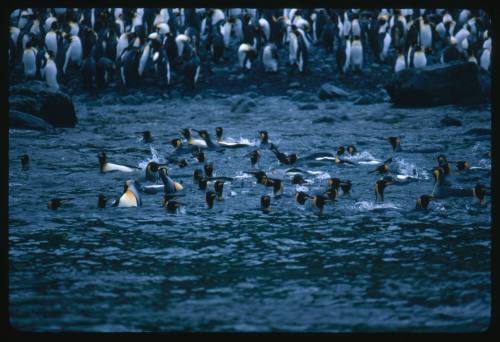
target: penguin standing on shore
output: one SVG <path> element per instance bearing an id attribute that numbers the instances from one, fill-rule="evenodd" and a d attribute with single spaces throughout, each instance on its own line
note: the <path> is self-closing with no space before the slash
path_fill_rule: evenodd
<path id="1" fill-rule="evenodd" d="M 483 50 L 480 57 L 480 67 L 485 70 L 488 71 L 490 71 L 491 61 L 490 63 L 491 50 L 491 46 L 486 44 L 486 41 L 484 45 L 483 43 Z"/>
<path id="2" fill-rule="evenodd" d="M 289 60 L 292 67 L 293 68 L 297 67 L 300 73 L 304 73 L 306 70 L 308 62 L 308 49 L 304 39 L 303 33 L 302 35 L 298 26 L 292 25 L 289 40 Z"/>
<path id="3" fill-rule="evenodd" d="M 343 37 L 338 40 L 338 44 L 336 57 L 337 67 L 339 73 L 344 74 L 348 71 L 350 65 L 351 57 L 351 43 L 348 37 Z"/>
<path id="4" fill-rule="evenodd" d="M 95 81 L 97 89 L 103 89 L 109 84 L 112 79 L 115 69 L 115 64 L 109 58 L 105 57 L 101 57 L 96 64 L 96 68 Z"/>
<path id="5" fill-rule="evenodd" d="M 426 66 L 427 64 L 427 60 L 426 55 L 424 50 L 421 46 L 417 45 L 414 52 L 412 62 L 414 68 L 421 68 Z"/>
<path id="6" fill-rule="evenodd" d="M 79 37 L 75 35 L 72 36 L 66 33 L 65 38 L 70 44 L 67 50 L 64 64 L 63 69 L 63 73 L 66 74 L 68 66 L 72 64 L 77 65 L 75 66 L 80 66 L 82 62 L 82 45 Z"/>
<path id="7" fill-rule="evenodd" d="M 406 69 L 406 60 L 403 52 L 401 51 L 399 51 L 396 60 L 395 67 L 395 71 L 396 73 L 402 70 Z"/>
<path id="8" fill-rule="evenodd" d="M 22 61 L 23 61 L 24 71 L 24 76 L 28 79 L 33 79 L 36 77 L 37 71 L 37 65 L 36 60 L 37 52 L 38 52 L 36 48 L 32 46 L 32 42 L 30 41 L 27 45 L 26 49 L 24 49 Z"/>
<path id="9" fill-rule="evenodd" d="M 200 59 L 196 51 L 189 46 L 184 49 L 183 56 L 183 73 L 185 86 L 189 89 L 194 89 L 199 79 L 201 70 L 201 64 Z"/>
<path id="10" fill-rule="evenodd" d="M 138 77 L 139 77 L 138 73 L 138 69 L 140 57 L 140 52 L 137 47 L 132 46 L 128 46 L 123 52 L 121 59 L 120 74 L 123 85 L 128 87 L 137 85 Z"/>
<path id="11" fill-rule="evenodd" d="M 46 83 L 52 88 L 58 90 L 59 86 L 57 80 L 57 68 L 56 64 L 54 60 L 54 52 L 48 49 L 44 67 L 44 72 L 43 72 Z"/>
<path id="12" fill-rule="evenodd" d="M 363 66 L 363 49 L 361 41 L 359 35 L 358 37 L 357 35 L 353 37 L 353 40 L 351 44 L 351 63 L 353 70 L 357 70 L 361 71 L 361 70 Z"/>
<path id="13" fill-rule="evenodd" d="M 262 63 L 265 72 L 277 72 L 278 68 L 279 59 L 278 50 L 275 44 L 273 43 L 268 43 L 264 48 L 262 54 Z"/>
<path id="14" fill-rule="evenodd" d="M 250 71 L 253 65 L 253 63 L 257 56 L 256 50 L 251 46 L 248 44 L 242 43 L 244 44 L 241 44 L 238 50 L 238 59 L 240 67 L 242 68 L 244 72 L 246 72 Z"/>

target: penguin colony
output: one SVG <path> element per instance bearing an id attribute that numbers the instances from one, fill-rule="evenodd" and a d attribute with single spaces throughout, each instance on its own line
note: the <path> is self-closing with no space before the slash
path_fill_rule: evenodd
<path id="1" fill-rule="evenodd" d="M 307 73 L 309 57 L 317 46 L 334 55 L 336 60 L 336 71 L 342 74 L 362 70 L 368 56 L 378 63 L 392 64 L 395 73 L 408 68 L 421 68 L 432 63 L 447 63 L 459 60 L 473 62 L 486 71 L 491 71 L 491 19 L 484 10 L 411 9 L 351 10 L 319 9 L 267 9 L 233 8 L 229 9 L 199 8 L 53 8 L 41 9 L 16 9 L 10 14 L 9 57 L 10 68 L 22 63 L 25 79 L 42 79 L 51 87 L 57 89 L 71 70 L 82 75 L 85 89 L 102 89 L 113 83 L 126 87 L 136 86 L 148 76 L 153 78 L 159 87 L 172 87 L 181 83 L 193 89 L 204 74 L 210 74 L 213 65 L 235 61 L 244 73 L 258 69 L 271 73 L 278 72 L 280 55 L 285 55 L 290 72 Z"/>
<path id="2" fill-rule="evenodd" d="M 201 191 L 200 201 L 204 200 L 207 208 L 212 209 L 217 202 L 224 201 L 224 184 L 233 182 L 236 178 L 225 176 L 215 176 L 214 171 L 216 167 L 213 161 L 208 159 L 205 152 L 209 151 L 218 152 L 228 148 L 245 149 L 256 148 L 247 154 L 241 153 L 241 158 L 247 160 L 250 169 L 243 172 L 254 177 L 258 187 L 262 186 L 263 195 L 260 200 L 262 212 L 269 213 L 272 209 L 272 201 L 281 199 L 285 186 L 307 186 L 309 182 L 302 175 L 303 171 L 298 168 L 302 160 L 309 160 L 311 156 L 301 157 L 294 153 L 286 154 L 271 142 L 267 131 L 258 132 L 260 143 L 257 148 L 241 143 L 234 143 L 223 141 L 223 127 L 216 127 L 215 132 L 217 140 L 213 142 L 208 131 L 185 128 L 179 131 L 181 137 L 170 140 L 173 150 L 166 158 L 168 162 L 161 164 L 152 160 L 143 168 L 111 163 L 105 151 L 97 154 L 100 173 L 105 174 L 110 172 L 141 173 L 136 179 L 128 179 L 124 184 L 120 195 L 110 203 L 112 207 L 142 207 L 142 194 L 157 194 L 163 192 L 163 206 L 169 211 L 176 211 L 184 206 L 191 205 L 178 200 L 186 194 L 186 188 L 190 185 L 190 190 Z M 433 193 L 422 195 L 415 199 L 415 208 L 419 210 L 427 210 L 430 202 L 442 199 L 457 197 L 469 197 L 478 202 L 480 207 L 485 207 L 485 197 L 491 194 L 491 189 L 478 182 L 473 186 L 460 188 L 453 186 L 452 181 L 455 176 L 474 173 L 473 179 L 489 181 L 490 174 L 477 174 L 477 167 L 473 170 L 467 161 L 448 161 L 445 155 L 441 154 L 436 157 L 436 165 L 431 171 L 434 181 Z M 297 189 L 294 196 L 297 205 L 308 205 L 310 209 L 322 215 L 325 206 L 331 205 L 349 195 L 354 182 L 348 179 L 328 178 L 320 191 L 312 194 Z M 389 137 L 385 138 L 392 151 L 391 156 L 381 164 L 367 174 L 375 174 L 373 192 L 376 202 L 383 202 L 388 187 L 407 185 L 419 179 L 411 176 L 399 177 L 391 176 L 391 164 L 396 154 L 402 151 L 400 137 Z M 315 160 L 321 160 L 340 166 L 355 167 L 359 164 L 348 159 L 358 153 L 354 145 L 338 147 L 334 154 L 326 153 L 321 157 L 317 153 L 313 155 Z M 273 154 L 280 165 L 291 167 L 285 172 L 289 179 L 275 178 L 258 168 L 263 153 Z M 192 184 L 182 184 L 171 177 L 169 170 L 186 168 L 190 163 L 194 163 Z M 55 210 L 72 199 L 66 198 L 51 198 L 48 203 L 48 208 Z M 30 156 L 24 154 L 20 156 L 22 171 L 29 171 Z M 150 143 L 155 139 L 150 131 L 140 132 L 143 143 Z M 99 194 L 97 203 L 99 208 L 106 208 L 108 199 L 104 194 Z M 198 132 L 200 139 L 194 138 L 192 132 Z M 492 158 L 489 151 L 486 157 Z"/>

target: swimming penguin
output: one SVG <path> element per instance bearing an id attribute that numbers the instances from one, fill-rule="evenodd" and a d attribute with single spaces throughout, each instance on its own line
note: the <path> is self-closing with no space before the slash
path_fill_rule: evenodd
<path id="1" fill-rule="evenodd" d="M 196 158 L 199 163 L 204 163 L 205 161 L 205 154 L 202 152 L 198 150 L 194 150 L 193 152 L 193 156 Z"/>
<path id="2" fill-rule="evenodd" d="M 133 180 L 127 180 L 125 183 L 123 192 L 121 196 L 112 204 L 112 206 L 123 207 L 135 207 L 142 206 L 142 200 L 139 192 L 137 189 L 137 183 Z"/>
<path id="3" fill-rule="evenodd" d="M 388 158 L 383 164 L 379 166 L 375 169 L 367 173 L 369 173 L 369 174 L 377 172 L 376 173 L 382 174 L 386 173 L 390 171 L 390 166 L 388 165 L 392 162 L 392 158 Z"/>
<path id="4" fill-rule="evenodd" d="M 199 135 L 205 142 L 208 148 L 216 148 L 217 146 L 211 139 L 210 135 L 209 134 L 206 130 L 201 130 L 191 129 L 194 131 L 198 133 Z"/>
<path id="5" fill-rule="evenodd" d="M 100 166 L 100 171 L 101 173 L 114 171 L 129 172 L 133 172 L 137 169 L 139 169 L 137 167 L 133 167 L 122 165 L 115 164 L 107 162 L 107 156 L 105 152 L 101 152 L 98 154 L 98 158 Z"/>
<path id="6" fill-rule="evenodd" d="M 184 205 L 184 204 L 174 200 L 173 201 L 169 195 L 165 195 L 164 197 L 162 206 L 166 209 L 171 212 L 174 212 L 181 208 L 180 207 Z"/>
<path id="7" fill-rule="evenodd" d="M 340 183 L 340 187 L 342 190 L 344 195 L 345 194 L 349 194 L 352 187 L 352 184 L 350 180 L 345 180 Z"/>
<path id="8" fill-rule="evenodd" d="M 164 193 L 168 195 L 170 195 L 182 190 L 183 190 L 183 186 L 179 183 L 173 180 L 168 176 L 166 167 L 160 167 L 158 170 L 160 177 L 161 178 L 164 185 Z"/>
<path id="9" fill-rule="evenodd" d="M 183 168 L 188 166 L 188 161 L 187 163 L 186 159 L 182 159 L 177 163 L 179 164 L 177 164 L 179 168 Z"/>
<path id="10" fill-rule="evenodd" d="M 224 141 L 223 136 L 223 128 L 221 127 L 217 127 L 215 128 L 216 136 L 216 141 L 219 146 L 227 148 L 238 148 L 251 146 L 249 144 L 241 143 L 230 142 Z"/>
<path id="11" fill-rule="evenodd" d="M 340 155 L 335 155 L 335 157 L 334 162 L 339 165 L 348 164 L 352 165 L 356 165 L 356 163 L 347 159 L 343 159 L 338 156 Z"/>
<path id="12" fill-rule="evenodd" d="M 205 164 L 204 165 L 204 169 L 205 177 L 207 178 L 211 178 L 213 175 L 213 164 L 209 163 Z"/>
<path id="13" fill-rule="evenodd" d="M 57 90 L 59 87 L 57 80 L 57 68 L 56 64 L 54 60 L 54 53 L 50 50 L 48 50 L 43 71 L 44 69 L 43 73 L 45 80 L 49 87 Z"/>
<path id="14" fill-rule="evenodd" d="M 246 157 L 250 157 L 250 160 L 252 168 L 254 167 L 256 163 L 260 160 L 261 155 L 261 151 L 258 149 L 255 150 L 244 156 Z"/>
<path id="15" fill-rule="evenodd" d="M 375 199 L 376 202 L 380 196 L 380 200 L 383 201 L 384 199 L 384 191 L 387 186 L 393 183 L 385 179 L 380 179 L 382 180 L 377 180 L 375 186 L 374 190 L 376 198 Z"/>
<path id="16" fill-rule="evenodd" d="M 24 76 L 28 79 L 32 79 L 36 77 L 37 71 L 36 62 L 37 48 L 33 47 L 31 42 L 28 42 L 27 46 L 23 53 L 23 58 L 22 58 L 24 69 Z"/>
<path id="17" fill-rule="evenodd" d="M 310 196 L 306 193 L 301 191 L 299 191 L 295 193 L 295 198 L 296 202 L 300 204 L 300 205 L 304 205 L 306 201 L 309 197 Z"/>
<path id="18" fill-rule="evenodd" d="M 425 52 L 421 46 L 419 45 L 417 45 L 413 56 L 413 63 L 412 63 L 414 68 L 421 68 L 426 66 L 427 64 L 427 59 L 425 53 Z"/>
<path id="19" fill-rule="evenodd" d="M 252 67 L 254 61 L 257 57 L 257 55 L 256 51 L 253 47 L 248 44 L 242 43 L 244 44 L 241 44 L 238 50 L 238 58 L 239 64 L 243 71 L 246 72 L 250 71 Z"/>
<path id="20" fill-rule="evenodd" d="M 271 150 L 276 156 L 280 163 L 287 165 L 291 165 L 295 163 L 298 159 L 298 157 L 295 153 L 288 155 L 279 151 L 277 147 L 275 145 L 271 144 L 270 148 Z"/>
<path id="21" fill-rule="evenodd" d="M 263 212 L 268 212 L 271 210 L 270 207 L 270 203 L 271 201 L 270 196 L 266 195 L 262 195 L 264 196 L 261 196 L 261 208 Z"/>
<path id="22" fill-rule="evenodd" d="M 401 150 L 400 143 L 400 138 L 398 137 L 388 137 L 387 139 L 388 141 L 391 145 L 394 153 Z"/>
<path id="23" fill-rule="evenodd" d="M 279 58 L 278 51 L 276 45 L 273 43 L 269 43 L 265 45 L 265 46 L 262 53 L 262 63 L 265 72 L 277 72 L 278 68 Z"/>
<path id="24" fill-rule="evenodd" d="M 347 152 L 351 155 L 355 155 L 357 151 L 356 147 L 354 145 L 351 145 L 347 146 Z"/>
<path id="25" fill-rule="evenodd" d="M 441 154 L 437 156 L 436 159 L 438 162 L 439 167 L 440 167 L 443 169 L 444 173 L 445 176 L 450 174 L 451 169 L 450 168 L 449 163 L 445 155 Z"/>
<path id="26" fill-rule="evenodd" d="M 314 195 L 312 198 L 312 204 L 315 208 L 319 209 L 319 214 L 321 215 L 323 214 L 324 206 L 328 199 L 323 195 Z"/>
<path id="27" fill-rule="evenodd" d="M 301 185 L 307 183 L 303 177 L 303 176 L 299 174 L 295 174 L 292 179 L 292 184 L 296 184 Z"/>
<path id="28" fill-rule="evenodd" d="M 159 179 L 159 175 L 158 173 L 160 165 L 160 164 L 154 161 L 150 161 L 147 165 L 145 169 L 145 179 L 149 181 L 154 182 L 156 183 Z"/>
<path id="29" fill-rule="evenodd" d="M 216 194 L 212 191 L 207 191 L 205 197 L 205 201 L 207 205 L 208 209 L 212 209 L 213 207 L 214 201 L 216 197 Z"/>
<path id="30" fill-rule="evenodd" d="M 260 142 L 260 146 L 263 147 L 268 145 L 269 143 L 268 139 L 269 139 L 267 131 L 259 131 Z"/>
<path id="31" fill-rule="evenodd" d="M 190 146 L 196 146 L 202 148 L 206 148 L 208 147 L 207 143 L 203 140 L 199 139 L 195 139 L 192 137 L 191 130 L 187 128 L 185 128 L 180 131 L 180 132 L 182 135 L 187 141 Z"/>
<path id="32" fill-rule="evenodd" d="M 67 50 L 64 64 L 63 69 L 63 73 L 66 74 L 68 66 L 72 64 L 80 66 L 82 62 L 82 46 L 79 36 L 66 34 L 65 39 L 70 42 L 70 44 Z"/>
<path id="33" fill-rule="evenodd" d="M 404 54 L 401 52 L 399 52 L 396 61 L 394 70 L 396 73 L 402 70 L 406 69 L 406 60 Z"/>
<path id="34" fill-rule="evenodd" d="M 137 134 L 141 134 L 142 135 L 142 139 L 141 140 L 146 143 L 151 143 L 153 141 L 153 137 L 150 131 L 145 131 L 141 132 L 137 132 Z"/>
<path id="35" fill-rule="evenodd" d="M 56 210 L 58 208 L 64 203 L 68 201 L 68 199 L 53 198 L 48 201 L 48 209 Z"/>
<path id="36" fill-rule="evenodd" d="M 98 199 L 98 207 L 100 208 L 104 208 L 106 207 L 107 199 L 103 194 L 99 194 Z"/>
<path id="37" fill-rule="evenodd" d="M 266 186 L 267 187 L 273 187 L 273 193 L 275 196 L 278 195 L 283 192 L 283 183 L 281 180 L 277 179 L 268 178 L 266 174 L 261 177 L 260 183 Z"/>
<path id="38" fill-rule="evenodd" d="M 332 187 L 330 188 L 328 188 L 326 192 L 324 194 L 327 198 L 333 201 L 335 201 L 337 197 L 338 193 L 338 190 Z"/>
<path id="39" fill-rule="evenodd" d="M 428 195 L 423 195 L 419 197 L 416 202 L 416 209 L 427 209 L 429 204 L 432 199 L 434 198 Z"/>
<path id="40" fill-rule="evenodd" d="M 217 198 L 219 201 L 223 200 L 223 191 L 224 181 L 218 180 L 217 179 L 214 183 L 214 190 L 217 196 Z"/>
<path id="41" fill-rule="evenodd" d="M 29 168 L 30 158 L 28 154 L 24 154 L 20 156 L 19 157 L 21 161 L 21 167 L 23 171 L 29 170 Z"/>
<path id="42" fill-rule="evenodd" d="M 336 154 L 340 156 L 344 154 L 345 152 L 345 147 L 343 146 L 339 146 L 337 149 Z"/>

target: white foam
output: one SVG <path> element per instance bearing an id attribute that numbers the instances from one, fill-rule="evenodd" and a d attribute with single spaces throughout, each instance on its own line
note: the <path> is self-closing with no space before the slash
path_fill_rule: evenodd
<path id="1" fill-rule="evenodd" d="M 246 138 L 241 137 L 238 139 L 240 140 L 229 137 L 228 138 L 224 140 L 229 143 L 234 143 L 245 144 L 251 146 L 256 146 L 258 145 L 258 141 L 256 140 L 250 140 Z"/>
<path id="2" fill-rule="evenodd" d="M 245 173 L 241 172 L 243 171 L 238 171 L 236 175 L 232 178 L 237 179 L 244 179 L 253 177 L 253 175 Z"/>
<path id="3" fill-rule="evenodd" d="M 364 161 L 381 163 L 381 161 L 373 157 L 370 152 L 366 151 L 362 151 L 352 155 L 352 156 L 348 154 L 345 154 L 341 157 L 344 157 L 349 160 L 354 161 Z"/>
<path id="4" fill-rule="evenodd" d="M 475 144 L 472 149 L 472 152 L 475 153 L 477 152 L 481 144 L 479 142 Z"/>
<path id="5" fill-rule="evenodd" d="M 307 170 L 306 172 L 312 175 L 316 176 L 316 178 L 322 180 L 331 178 L 330 174 L 326 172 L 322 171 L 311 171 Z"/>
<path id="6" fill-rule="evenodd" d="M 296 191 L 300 191 L 308 193 L 307 192 L 310 190 L 306 187 L 301 185 L 297 185 L 296 187 Z"/>
<path id="7" fill-rule="evenodd" d="M 337 158 L 333 157 L 319 157 L 317 158 L 314 159 L 320 161 L 323 160 L 334 160 Z"/>
<path id="8" fill-rule="evenodd" d="M 371 160 L 373 161 L 359 161 L 358 164 L 371 165 L 376 165 L 381 163 L 381 161 Z"/>
<path id="9" fill-rule="evenodd" d="M 151 158 L 143 160 L 137 166 L 144 170 L 149 162 L 154 161 L 161 164 L 162 163 L 164 162 L 163 158 L 160 156 L 159 155 L 156 149 L 151 145 L 150 144 Z"/>
<path id="10" fill-rule="evenodd" d="M 360 211 L 370 211 L 378 209 L 401 209 L 401 208 L 389 202 L 388 203 L 384 203 L 376 204 L 370 201 L 360 201 L 362 202 L 357 202 L 353 205 L 353 209 Z"/>
<path id="11" fill-rule="evenodd" d="M 408 162 L 403 159 L 397 159 L 395 160 L 397 167 L 399 173 L 401 173 L 397 176 L 402 176 L 408 178 L 408 177 L 422 179 L 427 180 L 429 177 L 427 171 L 422 168 L 417 167 L 414 163 Z"/>

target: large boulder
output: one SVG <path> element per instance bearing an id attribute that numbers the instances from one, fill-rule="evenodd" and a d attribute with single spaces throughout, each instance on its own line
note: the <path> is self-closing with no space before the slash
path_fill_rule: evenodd
<path id="1" fill-rule="evenodd" d="M 334 99 L 342 97 L 347 97 L 351 94 L 346 91 L 332 84 L 327 83 L 322 85 L 319 91 L 318 96 L 321 100 Z"/>
<path id="2" fill-rule="evenodd" d="M 390 96 L 393 103 L 400 106 L 433 106 L 450 104 L 467 105 L 477 104 L 487 102 L 491 96 L 491 83 L 489 74 L 484 74 L 476 64 L 471 62 L 459 62 L 447 64 L 438 64 L 418 69 L 406 69 L 394 74 L 393 78 L 384 86 Z"/>
<path id="3" fill-rule="evenodd" d="M 62 92 L 48 88 L 44 82 L 36 81 L 31 81 L 15 85 L 9 88 L 9 117 L 11 118 L 9 122 L 9 127 L 14 128 L 29 128 L 21 123 L 25 121 L 18 118 L 28 118 L 24 115 L 18 113 L 34 116 L 45 121 L 48 125 L 54 127 L 68 128 L 76 127 L 77 119 L 73 102 L 69 96 Z M 28 120 L 29 123 L 34 120 Z"/>

